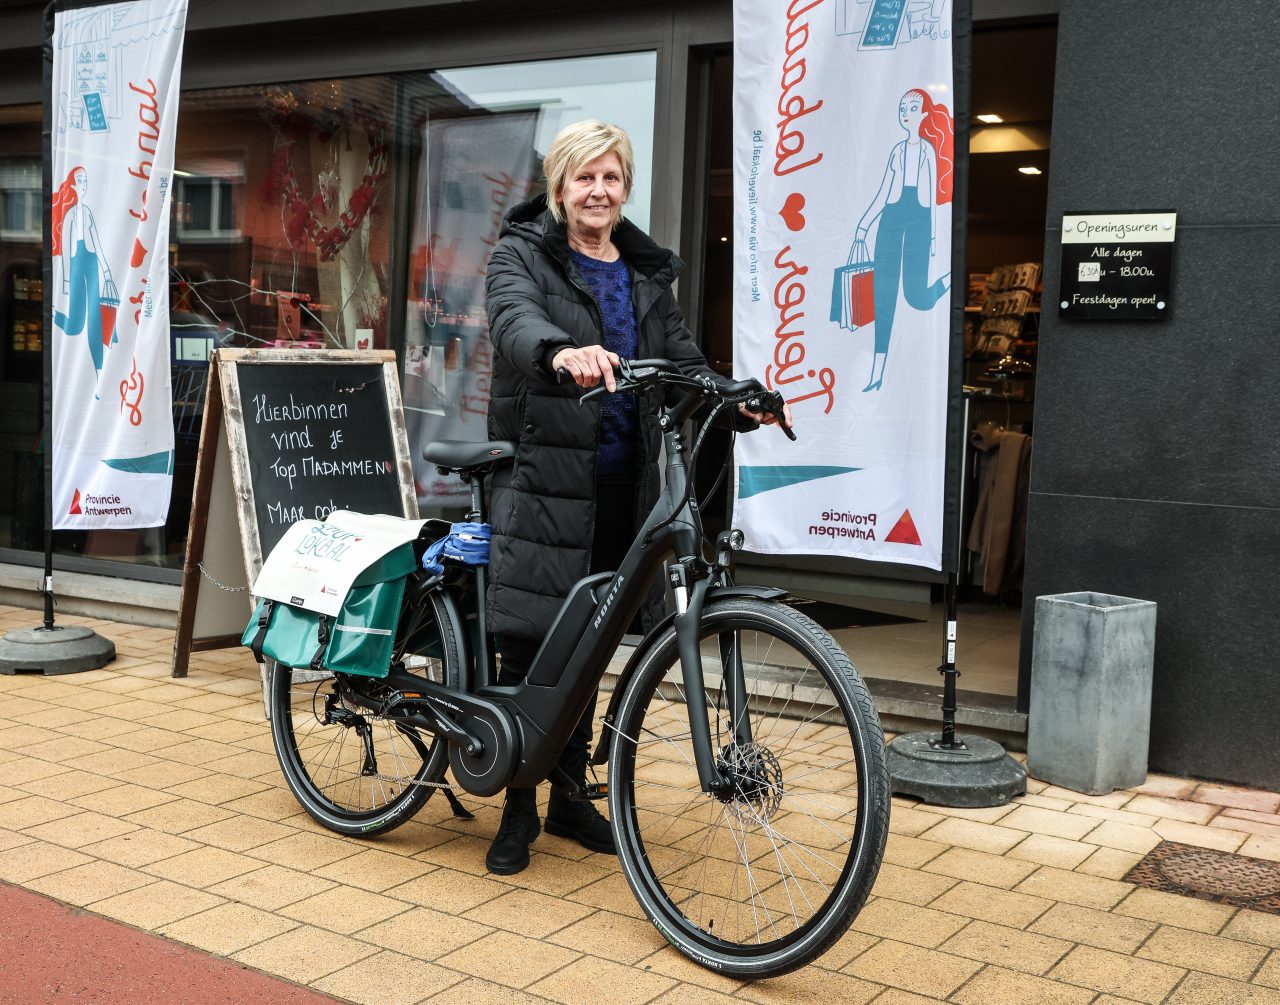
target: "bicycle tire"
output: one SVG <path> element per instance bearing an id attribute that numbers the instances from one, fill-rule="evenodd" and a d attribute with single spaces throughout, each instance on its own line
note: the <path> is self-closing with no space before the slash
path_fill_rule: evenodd
<path id="1" fill-rule="evenodd" d="M 609 768 L 610 813 L 623 874 L 648 917 L 675 948 L 699 965 L 736 978 L 755 979 L 785 974 L 816 959 L 842 936 L 864 904 L 877 875 L 887 837 L 890 799 L 883 733 L 869 693 L 846 654 L 823 628 L 791 608 L 753 598 L 731 598 L 709 604 L 699 625 L 712 744 L 721 766 L 736 765 L 735 788 L 727 800 L 701 793 L 683 699 L 683 680 L 674 627 L 659 636 L 640 660 L 624 692 L 615 721 Z M 732 639 L 742 657 L 752 735 L 749 743 L 734 741 L 717 654 L 719 638 Z M 811 838 L 822 847 L 816 852 L 800 844 Z M 803 711 L 799 723 L 785 713 Z M 812 910 L 803 918 L 799 902 Z"/>
<path id="2" fill-rule="evenodd" d="M 273 744 L 288 787 L 307 813 L 325 828 L 349 836 L 373 836 L 391 831 L 413 817 L 436 790 L 426 783 L 439 783 L 447 766 L 447 742 L 353 704 L 345 696 L 357 691 L 364 694 L 377 693 L 378 679 L 312 671 L 274 665 L 270 691 Z M 424 599 L 422 614 L 415 622 L 407 610 L 399 627 L 394 658 L 402 660 L 426 634 L 434 644 L 423 674 L 449 687 L 457 687 L 463 662 L 445 599 L 433 592 Z M 362 774 L 369 762 L 357 723 L 361 719 L 368 727 L 377 775 Z M 345 721 L 332 721 L 335 712 Z"/>

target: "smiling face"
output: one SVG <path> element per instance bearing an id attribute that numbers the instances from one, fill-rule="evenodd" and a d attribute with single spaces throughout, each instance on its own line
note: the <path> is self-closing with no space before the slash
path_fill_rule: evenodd
<path id="1" fill-rule="evenodd" d="M 906 93 L 900 101 L 898 113 L 900 124 L 912 136 L 917 135 L 921 124 L 924 118 L 924 100 L 918 92 L 912 91 Z"/>
<path id="2" fill-rule="evenodd" d="M 621 209 L 629 194 L 625 186 L 621 163 L 616 154 L 609 152 L 571 171 L 560 195 L 570 235 L 590 241 L 606 240 L 620 217 Z"/>

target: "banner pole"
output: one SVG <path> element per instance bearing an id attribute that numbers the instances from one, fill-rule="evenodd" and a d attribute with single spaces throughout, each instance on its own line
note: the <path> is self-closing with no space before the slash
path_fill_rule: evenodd
<path id="1" fill-rule="evenodd" d="M 60 627 L 55 625 L 52 558 L 53 554 L 52 451 L 52 317 L 53 281 L 51 232 L 45 229 L 42 264 L 44 288 L 41 417 L 45 427 L 41 438 L 44 454 L 44 570 L 42 586 L 44 615 L 42 627 L 15 629 L 0 639 L 0 674 L 37 673 L 48 675 L 73 673 L 102 668 L 117 656 L 114 643 L 83 626 Z M 53 57 L 55 14 L 65 6 L 61 0 L 52 0 L 44 10 L 43 76 L 45 97 L 42 122 L 43 164 L 42 171 L 43 207 L 50 207 L 52 190 Z M 46 216 L 44 228 L 51 226 Z"/>

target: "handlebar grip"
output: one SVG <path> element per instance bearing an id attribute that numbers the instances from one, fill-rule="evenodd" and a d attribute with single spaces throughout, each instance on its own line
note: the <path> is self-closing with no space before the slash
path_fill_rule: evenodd
<path id="1" fill-rule="evenodd" d="M 783 422 L 784 414 L 785 400 L 779 391 L 769 391 L 751 398 L 745 404 L 746 408 L 752 412 L 772 414 L 778 421 L 778 426 L 792 442 L 798 438 L 792 428 Z"/>

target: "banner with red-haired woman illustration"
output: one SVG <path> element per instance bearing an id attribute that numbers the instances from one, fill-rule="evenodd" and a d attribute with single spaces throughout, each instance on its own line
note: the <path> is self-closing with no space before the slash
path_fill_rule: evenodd
<path id="1" fill-rule="evenodd" d="M 50 300 L 52 514 L 54 529 L 142 528 L 163 525 L 168 517 L 174 454 L 171 395 L 168 290 L 170 198 L 186 0 L 133 0 L 121 3 L 55 10 L 53 23 L 51 101 Z"/>
<path id="2" fill-rule="evenodd" d="M 760 375 L 790 403 L 799 439 L 794 445 L 766 436 L 742 437 L 735 448 L 735 524 L 746 532 L 748 550 L 763 554 L 815 554 L 942 568 L 947 521 L 948 418 L 957 391 L 951 309 L 956 139 L 953 51 L 956 17 L 952 0 L 801 0 L 768 4 L 735 0 L 734 116 L 735 214 L 734 245 L 734 370 L 737 377 Z"/>

